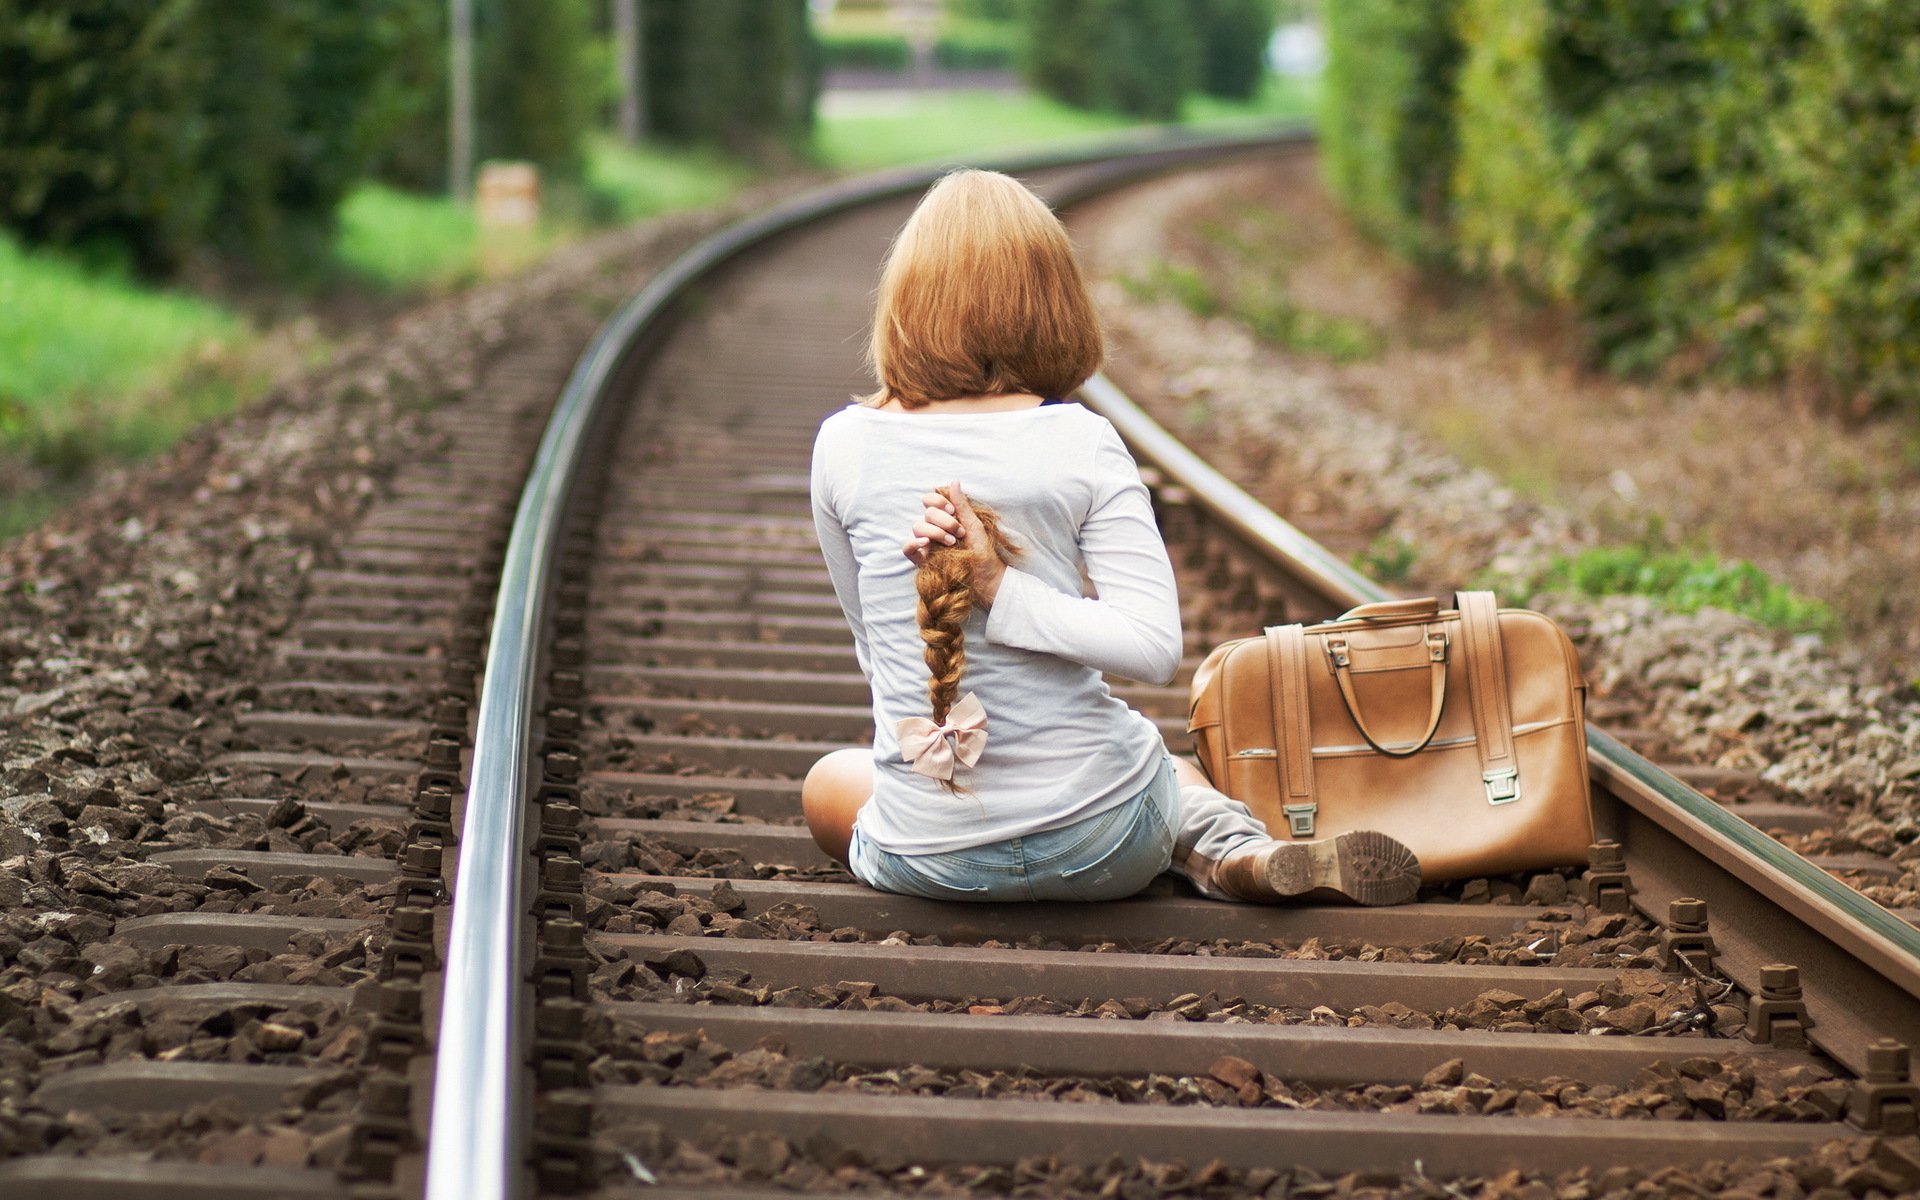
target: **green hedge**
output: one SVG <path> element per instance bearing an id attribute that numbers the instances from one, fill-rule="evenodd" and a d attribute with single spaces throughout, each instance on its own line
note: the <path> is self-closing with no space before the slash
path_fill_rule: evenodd
<path id="1" fill-rule="evenodd" d="M 1320 132 L 1324 168 L 1330 185 L 1364 230 L 1410 256 L 1424 259 L 1440 254 L 1450 227 L 1450 183 L 1455 154 L 1454 89 L 1461 48 L 1452 20 L 1456 0 L 1342 0 L 1323 9 L 1330 56 L 1324 77 Z"/>
<path id="2" fill-rule="evenodd" d="M 935 63 L 944 69 L 978 71 L 1014 69 L 1019 64 L 1022 44 L 1019 25 L 1009 22 L 970 21 L 950 28 L 939 36 L 933 48 Z"/>
<path id="3" fill-rule="evenodd" d="M 911 67 L 912 51 L 906 37 L 896 34 L 859 34 L 831 33 L 820 35 L 820 46 L 824 66 L 828 69 L 852 69 L 903 72 Z"/>
<path id="4" fill-rule="evenodd" d="M 1365 228 L 1405 249 L 1441 245 L 1462 267 L 1516 278 L 1582 315 L 1597 356 L 1618 369 L 1638 370 L 1682 358 L 1744 377 L 1795 375 L 1860 409 L 1893 402 L 1920 410 L 1920 4 L 1876 0 L 1459 0 L 1452 24 L 1439 23 L 1428 0 L 1352 0 L 1328 7 L 1331 48 L 1325 124 L 1329 180 Z M 1450 208 L 1421 203 L 1442 165 L 1451 178 Z M 1463 58 L 1455 75 L 1428 48 L 1451 41 Z M 1426 153 L 1410 150 L 1404 127 L 1424 117 Z"/>
<path id="5" fill-rule="evenodd" d="M 336 203 L 363 172 L 404 101 L 391 73 L 414 16 L 409 0 L 163 0 L 135 5 L 107 0 L 0 0 L 0 219 L 37 242 L 117 246 L 148 272 L 166 271 L 208 245 L 278 273 L 313 261 L 328 243 Z"/>
<path id="6" fill-rule="evenodd" d="M 1185 0 L 1031 0 L 1023 10 L 1027 76 L 1037 89 L 1068 104 L 1088 109 L 1118 111 L 1159 120 L 1176 119 L 1182 100 L 1197 84 L 1199 51 L 1196 31 Z"/>

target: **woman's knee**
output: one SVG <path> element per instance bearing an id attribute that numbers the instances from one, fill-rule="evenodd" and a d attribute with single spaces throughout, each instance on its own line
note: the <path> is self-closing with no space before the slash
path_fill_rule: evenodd
<path id="1" fill-rule="evenodd" d="M 802 783 L 802 804 L 805 821 L 816 842 L 827 853 L 844 861 L 847 841 L 858 812 L 872 793 L 872 770 L 871 751 L 849 748 L 832 752 L 817 760 Z"/>
<path id="2" fill-rule="evenodd" d="M 839 804 L 852 792 L 865 792 L 858 797 L 861 803 L 871 791 L 872 773 L 871 752 L 863 749 L 847 748 L 830 752 L 816 761 L 804 779 L 802 791 L 803 806 L 810 808 L 817 804 Z"/>

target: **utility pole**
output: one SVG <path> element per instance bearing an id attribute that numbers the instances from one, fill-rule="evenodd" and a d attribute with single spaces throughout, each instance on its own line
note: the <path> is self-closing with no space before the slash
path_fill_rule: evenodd
<path id="1" fill-rule="evenodd" d="M 449 113 L 449 187 L 453 198 L 463 203 L 471 199 L 474 163 L 473 131 L 474 121 L 473 87 L 472 0 L 450 0 L 450 42 L 448 60 L 450 92 Z"/>
<path id="2" fill-rule="evenodd" d="M 613 0 L 616 56 L 620 83 L 619 126 L 621 137 L 629 143 L 637 143 L 645 134 L 647 125 L 643 81 L 644 36 L 640 16 L 640 0 Z"/>

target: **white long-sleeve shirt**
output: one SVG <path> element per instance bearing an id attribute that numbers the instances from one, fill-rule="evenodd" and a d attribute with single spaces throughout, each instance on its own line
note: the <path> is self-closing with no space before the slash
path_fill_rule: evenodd
<path id="1" fill-rule="evenodd" d="M 1157 769 L 1164 745 L 1155 724 L 1110 694 L 1102 672 L 1157 684 L 1169 682 L 1178 669 L 1182 644 L 1175 579 L 1136 465 L 1109 421 L 1069 402 L 1003 412 L 898 412 L 853 405 L 824 420 L 814 447 L 811 493 L 818 539 L 871 689 L 875 722 L 875 795 L 857 819 L 863 836 L 878 848 L 906 855 L 956 850 L 1049 830 L 1098 814 L 1145 789 Z M 988 746 L 975 766 L 956 771 L 957 793 L 913 771 L 900 755 L 894 729 L 899 719 L 930 715 L 925 661 L 916 618 L 915 566 L 901 553 L 929 489 L 953 481 L 993 508 L 1022 552 L 1005 574 L 989 613 L 975 612 L 965 627 L 965 665 L 957 696 L 977 692 L 987 714 Z M 1083 594 L 1083 571 L 1095 594 Z"/>

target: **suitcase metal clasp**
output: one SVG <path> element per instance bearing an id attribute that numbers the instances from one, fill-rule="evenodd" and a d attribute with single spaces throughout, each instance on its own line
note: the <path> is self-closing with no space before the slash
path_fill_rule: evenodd
<path id="1" fill-rule="evenodd" d="M 1514 802 L 1520 800 L 1520 791 L 1517 776 L 1517 768 L 1509 767 L 1488 770 L 1483 773 L 1483 780 L 1486 787 L 1488 804 L 1498 806 Z"/>
<path id="2" fill-rule="evenodd" d="M 1317 811 L 1317 803 L 1310 802 L 1301 804 L 1283 804 L 1283 813 L 1288 820 L 1291 835 L 1297 837 L 1313 837 L 1315 830 L 1315 819 Z"/>

